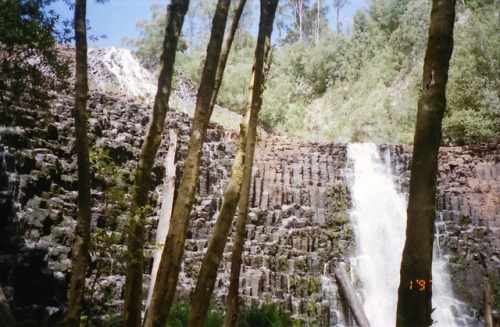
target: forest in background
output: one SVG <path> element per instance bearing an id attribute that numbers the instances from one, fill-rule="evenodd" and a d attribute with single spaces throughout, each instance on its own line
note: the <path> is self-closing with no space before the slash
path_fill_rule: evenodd
<path id="1" fill-rule="evenodd" d="M 430 4 L 428 0 L 405 1 L 369 0 L 367 9 L 360 9 L 354 14 L 351 25 L 342 24 L 342 11 L 347 1 L 286 0 L 280 3 L 276 19 L 273 58 L 259 123 L 269 132 L 316 141 L 412 143 L 429 20 Z M 483 143 L 498 139 L 500 135 L 500 9 L 500 2 L 495 0 L 458 1 L 454 49 L 450 67 L 450 76 L 447 91 L 448 105 L 443 124 L 443 145 L 459 145 Z M 218 99 L 220 105 L 241 113 L 245 107 L 253 55 L 255 10 L 249 5 L 245 10 L 227 66 L 226 75 Z M 189 10 L 176 68 L 199 83 L 215 1 L 196 2 Z M 152 71 L 157 70 L 164 24 L 164 5 L 152 5 L 151 19 L 137 22 L 140 38 L 124 40 L 124 45 L 131 46 L 144 65 Z"/>

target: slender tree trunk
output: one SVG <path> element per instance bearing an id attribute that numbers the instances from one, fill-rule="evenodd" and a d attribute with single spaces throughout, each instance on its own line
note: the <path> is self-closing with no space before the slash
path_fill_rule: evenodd
<path id="1" fill-rule="evenodd" d="M 210 116 L 212 115 L 215 104 L 217 100 L 217 96 L 221 85 L 226 65 L 228 58 L 236 32 L 244 7 L 246 3 L 246 0 L 238 0 L 233 10 L 230 24 L 224 37 L 224 43 L 222 47 L 215 78 L 215 83 L 210 106 Z"/>
<path id="2" fill-rule="evenodd" d="M 154 251 L 153 258 L 153 268 L 152 268 L 150 284 L 148 295 L 146 302 L 146 312 L 148 310 L 154 286 L 162 252 L 161 247 L 165 244 L 165 240 L 168 232 L 174 201 L 176 174 L 176 168 L 175 159 L 177 148 L 177 135 L 174 130 L 170 130 L 169 133 L 170 138 L 169 143 L 169 148 L 166 156 L 165 165 L 165 174 L 163 192 L 163 196 L 161 202 L 160 217 L 159 215 L 158 225 L 156 233 L 156 245 L 159 247 Z"/>
<path id="3" fill-rule="evenodd" d="M 77 0 L 75 3 L 75 37 L 76 49 L 75 64 L 76 68 L 75 79 L 75 108 L 74 112 L 75 124 L 75 148 L 77 155 L 78 179 L 78 212 L 77 221 L 75 229 L 75 240 L 72 249 L 72 270 L 69 295 L 68 310 L 66 317 L 66 326 L 79 326 L 84 297 L 85 283 L 88 261 L 87 261 L 90 242 L 91 206 L 90 170 L 89 155 L 89 147 L 87 135 L 87 97 L 88 93 L 87 60 L 86 17 L 86 0 Z"/>
<path id="4" fill-rule="evenodd" d="M 207 251 L 203 259 L 195 290 L 191 302 L 191 312 L 188 326 L 193 327 L 205 326 L 210 300 L 215 284 L 217 276 L 218 268 L 222 259 L 223 253 L 239 200 L 244 169 L 246 144 L 247 142 L 247 133 L 252 116 L 256 116 L 262 103 L 262 96 L 264 80 L 264 72 L 265 48 L 266 38 L 272 29 L 272 25 L 276 8 L 277 1 L 274 0 L 274 8 L 266 2 L 262 4 L 260 29 L 252 79 L 250 96 L 246 111 L 241 124 L 239 138 L 237 143 L 235 159 L 232 168 L 231 178 L 227 187 L 224 198 L 208 247 Z"/>
<path id="5" fill-rule="evenodd" d="M 210 300 L 216 280 L 219 265 L 222 259 L 223 253 L 236 209 L 240 195 L 243 170 L 246 140 L 250 113 L 248 108 L 240 125 L 240 134 L 237 142 L 235 159 L 232 166 L 231 177 L 226 189 L 222 205 L 208 245 L 207 251 L 203 258 L 195 289 L 191 301 L 191 308 L 188 327 L 205 327 Z"/>
<path id="6" fill-rule="evenodd" d="M 6 298 L 0 285 L 0 326 L 8 326 L 15 325 L 16 321 Z"/>
<path id="7" fill-rule="evenodd" d="M 317 15 L 316 19 L 315 34 L 315 41 L 318 42 L 320 33 L 320 14 L 321 4 L 320 0 L 317 0 Z"/>
<path id="8" fill-rule="evenodd" d="M 338 34 L 342 33 L 341 32 L 340 25 L 340 5 L 335 8 L 336 10 L 336 29 Z"/>
<path id="9" fill-rule="evenodd" d="M 348 0 L 334 0 L 332 4 L 335 11 L 336 17 L 336 29 L 338 34 L 342 33 L 341 32 L 341 29 L 340 12 L 348 2 Z"/>
<path id="10" fill-rule="evenodd" d="M 485 277 L 484 283 L 483 296 L 483 301 L 484 323 L 484 327 L 493 327 L 493 320 L 491 302 L 491 290 L 489 282 Z"/>
<path id="11" fill-rule="evenodd" d="M 401 266 L 401 275 L 398 293 L 397 318 L 396 326 L 430 326 L 432 322 L 432 271 L 431 273 L 434 233 L 435 207 L 438 152 L 441 141 L 441 132 L 442 120 L 446 107 L 445 87 L 447 83 L 449 63 L 453 47 L 453 30 L 455 15 L 455 0 L 433 0 L 428 41 L 424 64 L 421 97 L 419 101 L 413 151 L 407 220 L 406 239 Z"/>
<path id="12" fill-rule="evenodd" d="M 241 183 L 241 191 L 238 206 L 238 214 L 234 239 L 233 246 L 230 283 L 226 300 L 226 313 L 224 323 L 225 327 L 235 327 L 238 311 L 239 281 L 245 237 L 246 220 L 247 220 L 249 200 L 254 153 L 257 136 L 257 123 L 258 115 L 262 102 L 262 95 L 265 85 L 265 79 L 269 70 L 270 62 L 270 42 L 275 13 L 276 11 L 278 0 L 261 0 L 261 20 L 259 26 L 259 30 L 258 41 L 255 53 L 255 61 L 252 82 L 250 88 L 250 101 L 249 106 L 254 107 L 251 111 L 247 136 L 247 141 L 245 147 L 245 157 L 243 175 L 243 179 Z"/>
<path id="13" fill-rule="evenodd" d="M 304 4 L 303 0 L 299 0 L 298 3 L 298 18 L 299 36 L 299 40 L 302 42 L 304 42 L 304 26 L 303 28 L 305 17 L 305 11 Z"/>
<path id="14" fill-rule="evenodd" d="M 161 259 L 157 278 L 153 292 L 151 303 L 145 322 L 145 327 L 164 327 L 167 321 L 173 303 L 180 270 L 191 210 L 195 199 L 196 186 L 198 181 L 200 163 L 203 145 L 209 120 L 218 64 L 220 56 L 225 26 L 227 19 L 230 0 L 219 0 L 214 17 L 212 29 L 207 51 L 207 55 L 198 92 L 194 116 L 184 170 L 176 201 L 166 242 Z"/>
<path id="15" fill-rule="evenodd" d="M 167 113 L 173 75 L 176 51 L 179 38 L 184 20 L 189 4 L 189 0 L 173 0 L 167 8 L 166 26 L 158 85 L 150 123 L 141 151 L 135 177 L 132 201 L 130 211 L 129 227 L 127 244 L 128 248 L 128 259 L 126 271 L 124 326 L 141 326 L 143 274 L 144 221 L 146 217 L 149 191 L 151 187 L 151 173 L 160 143 Z"/>

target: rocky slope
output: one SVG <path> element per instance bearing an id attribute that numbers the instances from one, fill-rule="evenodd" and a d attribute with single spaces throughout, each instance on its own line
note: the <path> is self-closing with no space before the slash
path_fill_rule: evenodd
<path id="1" fill-rule="evenodd" d="M 257 148 L 251 199 L 251 206 L 241 281 L 241 295 L 247 301 L 274 301 L 307 323 L 328 326 L 341 319 L 336 288 L 331 276 L 330 265 L 334 260 L 343 261 L 353 253 L 355 242 L 349 220 L 350 199 L 349 174 L 350 167 L 345 144 L 310 143 L 273 136 L 262 135 Z M 19 107 L 4 108 L 0 127 L 0 283 L 19 318 L 35 317 L 42 325 L 51 326 L 64 312 L 71 256 L 70 249 L 76 217 L 76 163 L 71 114 L 74 97 L 70 94 L 55 94 L 50 110 L 29 110 Z M 95 320 L 110 319 L 119 312 L 122 305 L 124 238 L 131 175 L 134 170 L 151 108 L 146 95 L 139 103 L 135 98 L 93 90 L 89 99 L 89 137 L 93 150 L 93 245 L 88 280 L 87 314 Z M 480 309 L 486 275 L 495 297 L 494 308 L 499 309 L 500 293 L 500 167 L 499 144 L 480 147 L 449 148 L 441 149 L 438 198 L 440 216 L 437 223 L 439 245 L 449 260 L 456 291 L 476 309 Z M 193 212 L 178 296 L 187 299 L 194 286 L 202 254 L 207 242 L 228 176 L 233 156 L 235 132 L 212 123 L 208 132 L 203 157 L 196 204 Z M 163 161 L 168 147 L 163 143 L 155 163 L 153 185 L 150 195 L 152 205 L 151 220 L 147 227 L 148 254 L 154 249 L 154 234 L 164 174 Z M 181 175 L 191 121 L 186 114 L 171 109 L 165 130 L 175 130 L 179 137 L 177 157 L 178 167 L 177 179 Z M 412 150 L 407 146 L 380 145 L 380 151 L 391 151 L 392 168 L 400 177 L 401 190 L 407 187 Z M 217 302 L 222 304 L 227 284 L 231 246 L 230 239 L 221 265 L 216 293 Z M 184 84 L 176 91 L 187 101 L 193 101 L 193 94 L 179 91 L 194 88 Z M 146 259 L 146 269 L 151 269 L 151 259 Z M 146 274 L 145 289 L 149 285 Z"/>

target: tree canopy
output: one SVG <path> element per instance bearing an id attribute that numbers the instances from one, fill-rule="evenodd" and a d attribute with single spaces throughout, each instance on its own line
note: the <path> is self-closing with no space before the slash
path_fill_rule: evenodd
<path id="1" fill-rule="evenodd" d="M 9 103 L 17 101 L 22 97 L 28 102 L 39 105 L 46 103 L 49 89 L 56 90 L 65 85 L 65 79 L 69 73 L 67 62 L 59 56 L 55 47 L 57 42 L 62 42 L 68 40 L 68 33 L 72 30 L 57 30 L 56 25 L 60 17 L 52 10 L 47 10 L 48 5 L 54 1 L 50 0 L 46 1 L 18 0 L 8 0 L 0 2 L 0 12 L 9 14 L 0 14 L 0 102 Z"/>
<path id="2" fill-rule="evenodd" d="M 430 13 L 430 0 L 406 1 L 372 0 L 366 9 L 360 9 L 354 14 L 350 25 L 343 24 L 339 33 L 335 19 L 335 6 L 323 1 L 289 0 L 280 3 L 275 24 L 277 37 L 273 41 L 277 46 L 274 56 L 274 68 L 270 75 L 260 119 L 261 126 L 270 131 L 289 136 L 328 141 L 362 141 L 411 143 L 416 115 L 416 105 L 420 90 L 420 79 Z M 489 0 L 460 3 L 457 8 L 458 21 L 455 31 L 456 48 L 450 66 L 449 104 L 443 123 L 443 145 L 458 145 L 488 142 L 500 137 L 500 104 L 498 72 L 500 68 L 499 38 L 498 5 Z M 245 42 L 242 38 L 253 39 L 255 33 L 249 23 L 238 36 L 236 51 L 231 54 L 227 68 L 227 75 L 219 95 L 219 103 L 240 113 L 245 103 L 244 93 L 249 82 L 247 74 L 241 74 L 251 69 L 251 42 Z M 204 50 L 202 36 L 190 32 L 186 37 L 187 51 L 179 56 L 179 69 L 194 81 L 199 81 Z M 153 40 L 153 33 L 149 33 L 143 21 L 138 27 L 142 34 L 135 42 L 143 45 Z M 142 53 L 144 47 L 138 46 L 137 55 L 146 61 L 149 56 Z M 190 24 L 204 23 L 191 17 Z M 203 11 L 199 10 L 191 15 L 198 15 Z M 206 5 L 203 12 L 211 9 Z"/>

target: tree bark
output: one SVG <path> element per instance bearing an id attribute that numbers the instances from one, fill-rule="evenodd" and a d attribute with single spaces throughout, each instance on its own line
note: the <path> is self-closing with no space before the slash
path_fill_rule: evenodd
<path id="1" fill-rule="evenodd" d="M 189 218 L 195 198 L 196 187 L 198 180 L 200 163 L 203 145 L 209 120 L 218 64 L 220 56 L 224 32 L 227 19 L 230 0 L 219 0 L 217 6 L 213 21 L 212 29 L 200 85 L 197 96 L 195 111 L 184 169 L 176 200 L 169 230 L 163 251 L 158 274 L 153 293 L 151 303 L 145 322 L 145 327 L 164 327 L 167 321 L 173 303 L 184 251 L 184 246 L 189 224 Z"/>
<path id="2" fill-rule="evenodd" d="M 85 287 L 85 280 L 88 263 L 88 256 L 90 241 L 91 208 L 92 204 L 91 198 L 90 175 L 89 148 L 87 133 L 87 102 L 88 88 L 87 65 L 86 8 L 86 0 L 76 0 L 75 5 L 75 15 L 74 19 L 75 27 L 75 44 L 76 48 L 75 63 L 76 70 L 75 75 L 75 108 L 74 112 L 75 124 L 75 149 L 77 156 L 78 178 L 78 212 L 77 221 L 75 229 L 75 240 L 72 249 L 72 263 L 68 307 L 68 311 L 65 320 L 66 326 L 79 326 L 83 303 Z"/>
<path id="3" fill-rule="evenodd" d="M 266 2 L 262 2 L 261 19 L 253 72 L 249 102 L 240 127 L 240 132 L 237 144 L 235 159 L 232 168 L 231 178 L 228 184 L 220 211 L 205 255 L 203 259 L 195 290 L 191 302 L 191 311 L 188 326 L 192 327 L 205 326 L 211 296 L 214 288 L 218 270 L 239 200 L 244 170 L 247 135 L 250 122 L 256 124 L 256 120 L 250 117 L 257 117 L 262 101 L 264 78 L 264 68 L 266 43 L 270 37 L 277 1 L 270 1 L 276 4 L 274 8 Z"/>
<path id="4" fill-rule="evenodd" d="M 344 268 L 341 264 L 336 264 L 334 267 L 334 273 L 336 278 L 343 293 L 346 298 L 347 302 L 356 322 L 359 327 L 369 327 L 370 325 L 365 313 L 362 305 L 350 281 Z"/>
<path id="5" fill-rule="evenodd" d="M 169 227 L 174 201 L 176 170 L 175 158 L 177 147 L 177 136 L 174 130 L 169 130 L 170 134 L 169 148 L 166 156 L 165 167 L 166 172 L 165 175 L 163 191 L 163 197 L 161 203 L 161 207 L 156 236 L 156 245 L 159 247 L 154 251 L 153 260 L 153 268 L 152 268 L 150 285 L 146 305 L 146 312 L 147 312 L 151 299 L 152 294 L 161 257 L 162 252 L 161 247 L 164 246 Z"/>
<path id="6" fill-rule="evenodd" d="M 168 110 L 168 105 L 171 89 L 177 45 L 186 13 L 189 5 L 189 0 L 173 0 L 167 8 L 167 14 L 165 34 L 161 59 L 161 64 L 157 91 L 150 123 L 141 151 L 135 177 L 130 213 L 127 244 L 128 248 L 128 260 L 126 270 L 124 326 L 141 326 L 143 274 L 144 221 L 146 217 L 149 191 L 151 187 L 151 173 L 160 143 Z"/>
<path id="7" fill-rule="evenodd" d="M 336 17 L 336 30 L 339 35 L 341 33 L 341 29 L 340 12 L 345 5 L 347 4 L 347 0 L 334 0 L 333 3 L 333 7 L 335 11 Z"/>
<path id="8" fill-rule="evenodd" d="M 207 264 L 204 259 L 201 269 L 206 272 L 198 278 L 194 296 L 191 302 L 190 325 L 201 326 L 205 324 L 209 306 L 210 299 L 215 281 L 213 270 L 215 269 L 215 276 L 222 257 L 221 254 L 215 259 L 219 263 L 213 262 Z M 227 236 L 234 213 L 233 202 L 228 199 L 238 196 L 234 192 L 239 192 L 242 184 L 234 179 L 241 180 L 241 173 L 238 168 L 244 160 L 241 156 L 241 152 L 237 150 L 232 169 L 231 180 L 228 185 L 221 210 L 219 214 L 213 235 L 223 235 L 221 244 L 215 244 L 211 243 L 212 251 L 220 252 L 220 245 L 224 248 Z M 220 88 L 225 68 L 234 37 L 246 2 L 246 0 L 239 0 L 236 4 L 233 10 L 231 22 L 224 38 L 224 43 L 219 61 L 216 75 L 215 86 L 211 101 L 210 114 L 212 114 L 219 88 Z M 246 132 L 248 128 L 248 114 L 245 114 L 242 120 L 240 134 L 236 149 L 241 149 L 242 145 L 241 142 L 246 142 Z M 207 286 L 207 289 L 200 289 L 197 285 L 212 284 L 212 287 Z M 224 221 L 226 224 L 229 219 L 229 226 L 224 226 L 221 231 L 220 221 Z M 207 269 L 212 270 L 207 275 Z M 215 245 L 218 249 L 213 249 Z"/>
<path id="9" fill-rule="evenodd" d="M 210 116 L 212 115 L 213 111 L 217 98 L 218 93 L 221 85 L 224 72 L 229 55 L 236 32 L 244 7 L 246 3 L 246 0 L 238 0 L 233 10 L 232 15 L 231 21 L 227 31 L 224 37 L 224 43 L 222 47 L 217 69 L 216 73 L 214 90 L 212 96 L 210 107 Z"/>
<path id="10" fill-rule="evenodd" d="M 1 287 L 0 288 L 0 326 L 10 326 L 16 324 L 16 321 L 10 307 Z"/>
<path id="11" fill-rule="evenodd" d="M 483 291 L 483 298 L 484 320 L 484 327 L 493 327 L 493 320 L 491 302 L 491 296 L 490 285 L 487 279 L 485 279 L 484 284 L 485 285 Z"/>
<path id="12" fill-rule="evenodd" d="M 258 115 L 262 102 L 262 95 L 265 85 L 265 79 L 269 70 L 270 62 L 270 42 L 273 24 L 278 0 L 261 0 L 261 20 L 259 24 L 259 30 L 258 41 L 255 53 L 255 61 L 252 82 L 250 88 L 250 101 L 249 106 L 255 106 L 256 110 L 251 110 L 247 140 L 245 148 L 245 158 L 238 210 L 231 265 L 231 272 L 230 283 L 226 300 L 226 313 L 224 321 L 224 327 L 230 327 L 235 326 L 238 312 L 239 281 L 245 237 L 245 233 L 248 210 L 253 162 L 255 147 L 257 136 L 257 125 Z M 257 61 L 263 55 L 263 60 L 262 65 Z"/>
<path id="13" fill-rule="evenodd" d="M 430 326 L 432 322 L 432 271 L 431 273 L 434 234 L 435 206 L 438 152 L 441 141 L 441 132 L 442 120 L 446 107 L 445 87 L 447 83 L 449 63 L 453 47 L 453 30 L 455 15 L 455 0 L 433 0 L 427 47 L 424 64 L 421 95 L 418 104 L 417 120 L 414 141 L 407 219 L 406 237 L 401 266 L 401 275 L 398 293 L 397 316 L 396 326 Z"/>

